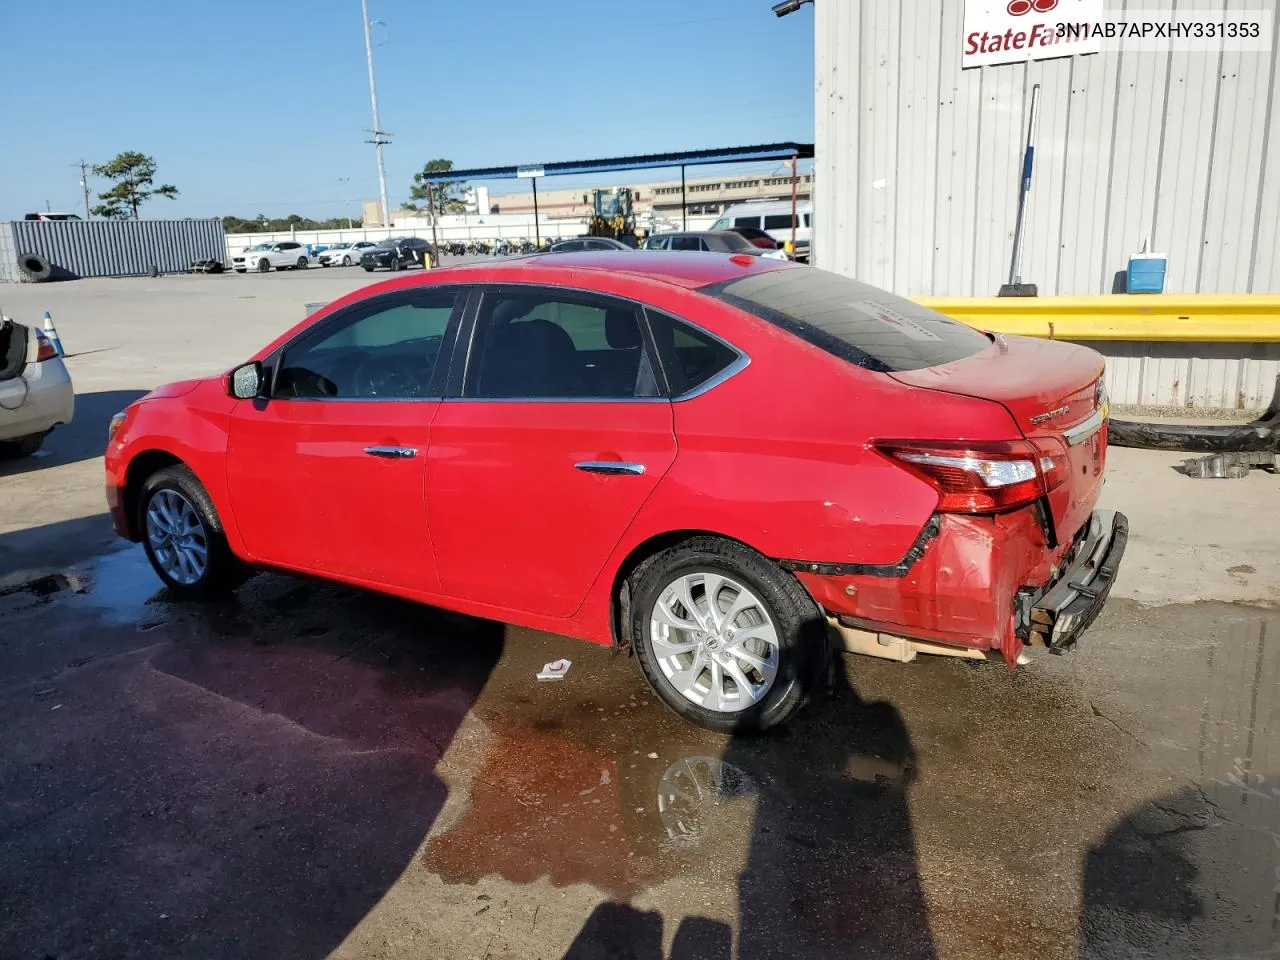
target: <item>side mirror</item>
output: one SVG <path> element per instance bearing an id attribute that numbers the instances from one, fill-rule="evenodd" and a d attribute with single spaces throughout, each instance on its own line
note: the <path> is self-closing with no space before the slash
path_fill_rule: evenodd
<path id="1" fill-rule="evenodd" d="M 233 369 L 228 376 L 228 391 L 231 396 L 238 399 L 253 399 L 261 395 L 263 384 L 263 371 L 261 363 L 257 361 L 251 361 Z"/>

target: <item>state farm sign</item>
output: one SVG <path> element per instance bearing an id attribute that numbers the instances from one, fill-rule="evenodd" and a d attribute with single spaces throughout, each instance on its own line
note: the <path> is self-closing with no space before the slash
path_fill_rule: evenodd
<path id="1" fill-rule="evenodd" d="M 1045 59 L 1101 52 L 1101 38 L 1078 39 L 1064 29 L 1067 24 L 1096 23 L 1104 18 L 1104 0 L 966 0 L 964 10 L 964 34 L 962 42 L 962 68 Z"/>

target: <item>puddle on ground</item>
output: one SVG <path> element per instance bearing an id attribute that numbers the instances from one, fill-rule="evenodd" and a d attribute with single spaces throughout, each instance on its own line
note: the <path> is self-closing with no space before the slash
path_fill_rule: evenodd
<path id="1" fill-rule="evenodd" d="M 1017 672 L 937 660 L 905 665 L 849 658 L 832 695 L 818 696 L 788 727 L 764 737 L 719 737 L 676 717 L 649 691 L 633 659 L 575 641 L 466 618 L 351 589 L 264 573 L 223 605 L 170 604 L 140 547 L 129 547 L 22 592 L 22 602 L 53 618 L 65 611 L 140 629 L 181 621 L 181 630 L 156 629 L 156 639 L 179 639 L 151 656 L 148 668 L 318 733 L 329 743 L 431 769 L 444 757 L 440 773 L 463 796 L 431 831 L 416 866 L 451 883 L 588 884 L 623 902 L 676 883 L 740 905 L 742 956 L 751 945 L 788 943 L 794 956 L 828 956 L 830 943 L 903 944 L 902 955 L 926 955 L 933 929 L 982 929 L 1018 944 L 1032 924 L 1050 928 L 1064 952 L 1124 956 L 1141 944 L 1163 957 L 1261 954 L 1280 940 L 1280 616 L 1226 605 L 1149 608 L 1113 601 L 1079 652 Z M 953 877 L 1000 892 L 1000 928 L 985 926 L 992 901 L 947 901 Z M 568 677 L 553 685 L 533 679 L 542 665 L 564 655 L 575 663 Z M 477 719 L 475 739 L 455 745 L 453 736 L 467 716 Z"/>
<path id="2" fill-rule="evenodd" d="M 169 612 L 166 589 L 152 568 L 142 545 L 133 545 L 99 557 L 78 575 L 78 585 L 67 602 L 72 608 L 96 611 L 108 624 L 136 624 L 142 627 L 151 627 L 163 621 Z"/>

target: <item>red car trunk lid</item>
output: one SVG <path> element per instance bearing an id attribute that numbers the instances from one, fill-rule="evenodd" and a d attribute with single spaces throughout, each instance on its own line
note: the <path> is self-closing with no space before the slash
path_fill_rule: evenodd
<path id="1" fill-rule="evenodd" d="M 888 374 L 898 381 L 913 386 L 1000 402 L 1010 413 L 1026 438 L 1055 438 L 1066 446 L 1069 467 L 1065 480 L 1049 493 L 1049 504 L 1058 541 L 1069 541 L 1088 519 L 1098 499 L 1105 458 L 1105 396 L 1099 385 L 1104 366 L 1103 357 L 1091 349 L 1061 342 L 1000 335 L 989 348 L 964 359 L 938 366 Z"/>

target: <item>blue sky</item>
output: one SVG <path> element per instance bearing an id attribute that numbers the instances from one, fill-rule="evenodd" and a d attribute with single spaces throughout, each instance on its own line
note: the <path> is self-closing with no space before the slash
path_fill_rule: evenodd
<path id="1" fill-rule="evenodd" d="M 374 150 L 364 143 L 371 120 L 358 0 L 283 0 L 254 4 L 143 0 L 46 0 L 42 3 L 5 3 L 0 19 L 0 57 L 14 83 L 0 126 L 0 220 L 45 207 L 82 212 L 77 160 L 104 161 L 125 149 L 155 156 L 159 181 L 177 185 L 180 199 L 150 201 L 143 216 L 335 216 L 378 194 Z M 433 157 L 447 157 L 461 167 L 563 160 L 813 138 L 813 8 L 778 20 L 766 0 L 369 0 L 374 38 L 382 126 L 396 135 L 386 151 L 388 190 L 393 205 L 406 197 L 412 173 Z M 607 180 L 662 178 L 665 171 L 608 176 Z M 549 190 L 585 181 L 554 177 L 539 182 Z M 489 184 L 497 193 L 521 188 L 516 180 Z"/>

